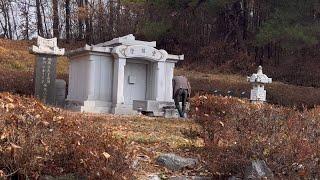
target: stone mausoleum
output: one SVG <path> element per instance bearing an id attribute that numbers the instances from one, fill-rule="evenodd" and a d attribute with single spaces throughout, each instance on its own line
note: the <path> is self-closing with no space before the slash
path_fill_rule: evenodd
<path id="1" fill-rule="evenodd" d="M 78 49 L 69 52 L 68 55 L 70 59 L 69 76 L 69 87 L 67 100 L 73 104 L 78 104 L 82 112 L 106 113 L 121 114 L 133 114 L 137 112 L 136 110 L 154 111 L 154 108 L 158 110 L 167 105 L 173 105 L 172 91 L 172 80 L 176 63 L 184 59 L 184 55 L 172 55 L 163 50 L 156 49 L 156 42 L 137 41 L 133 35 L 126 36 L 117 38 L 107 42 Z"/>

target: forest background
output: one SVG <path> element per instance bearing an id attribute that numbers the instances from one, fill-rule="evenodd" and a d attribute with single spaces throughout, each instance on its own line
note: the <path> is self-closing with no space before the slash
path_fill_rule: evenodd
<path id="1" fill-rule="evenodd" d="M 47 0 L 0 0 L 0 37 L 15 40 L 30 40 L 38 35 L 49 38 L 58 36 L 60 43 L 81 44 L 94 44 L 106 41 L 119 36 L 134 34 L 140 39 L 153 41 L 157 41 L 157 46 L 175 54 L 185 54 L 186 61 L 181 65 L 194 70 L 209 71 L 217 71 L 225 73 L 234 73 L 246 75 L 256 69 L 257 65 L 263 65 L 266 73 L 276 80 L 296 85 L 320 87 L 320 63 L 318 63 L 320 30 L 319 22 L 320 18 L 320 2 L 316 0 L 187 0 Z"/>

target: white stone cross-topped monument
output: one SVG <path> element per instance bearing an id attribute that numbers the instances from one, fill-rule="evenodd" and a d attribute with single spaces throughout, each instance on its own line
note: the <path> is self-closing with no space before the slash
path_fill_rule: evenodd
<path id="1" fill-rule="evenodd" d="M 267 77 L 267 75 L 263 74 L 262 70 L 262 66 L 259 66 L 258 68 L 258 72 L 250 77 L 248 77 L 248 82 L 249 82 L 253 85 L 253 89 L 251 90 L 251 94 L 250 99 L 252 103 L 264 103 L 266 100 L 266 90 L 264 89 L 264 85 L 267 84 L 272 83 L 272 79 Z"/>
<path id="2" fill-rule="evenodd" d="M 151 111 L 156 114 L 161 112 L 163 106 L 174 105 L 172 97 L 172 82 L 175 64 L 179 61 L 184 59 L 184 55 L 170 55 L 164 50 L 160 50 L 156 49 L 156 42 L 149 42 L 136 40 L 132 34 L 126 36 L 117 38 L 107 42 L 91 46 L 87 45 L 83 48 L 72 51 L 68 53 L 70 58 L 69 79 L 69 92 L 67 100 L 73 104 L 80 104 L 81 111 L 88 112 L 104 113 L 125 114 L 134 114 L 136 110 Z"/>

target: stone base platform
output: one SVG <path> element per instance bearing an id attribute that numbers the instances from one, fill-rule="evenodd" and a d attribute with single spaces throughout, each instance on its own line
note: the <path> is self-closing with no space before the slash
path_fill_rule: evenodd
<path id="1" fill-rule="evenodd" d="M 156 101 L 148 100 L 142 101 L 134 100 L 133 103 L 133 110 L 137 111 L 149 116 L 159 117 L 172 118 L 179 118 L 179 115 L 177 110 L 176 110 L 174 102 Z"/>

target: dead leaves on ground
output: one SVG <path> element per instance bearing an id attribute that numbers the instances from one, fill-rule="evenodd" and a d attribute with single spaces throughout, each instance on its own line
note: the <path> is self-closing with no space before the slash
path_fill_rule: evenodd
<path id="1" fill-rule="evenodd" d="M 95 179 L 99 179 L 107 177 L 112 178 L 130 176 L 131 172 L 125 156 L 124 145 L 119 141 L 114 139 L 106 126 L 101 126 L 101 121 L 95 120 L 95 118 L 77 113 L 64 112 L 60 109 L 46 106 L 32 98 L 16 96 L 9 93 L 0 93 L 0 153 L 1 159 L 0 164 L 0 168 L 9 166 L 15 169 L 21 169 L 21 171 L 30 177 L 36 177 L 43 172 L 54 175 L 71 172 L 85 175 Z"/>
<path id="2" fill-rule="evenodd" d="M 193 106 L 192 111 L 193 117 L 202 125 L 205 130 L 202 135 L 205 141 L 207 151 L 206 154 L 211 157 L 210 162 L 211 171 L 223 174 L 231 174 L 241 172 L 252 159 L 261 159 L 266 160 L 278 177 L 286 178 L 299 176 L 308 179 L 320 174 L 320 164 L 316 161 L 320 156 L 320 152 L 319 148 L 320 144 L 319 138 L 320 120 L 320 107 L 300 112 L 296 110 L 288 108 L 278 107 L 266 104 L 252 104 L 249 102 L 235 98 L 207 95 L 205 96 L 198 96 L 192 99 Z M 303 173 L 298 173 L 290 168 L 295 162 L 304 166 Z"/>

